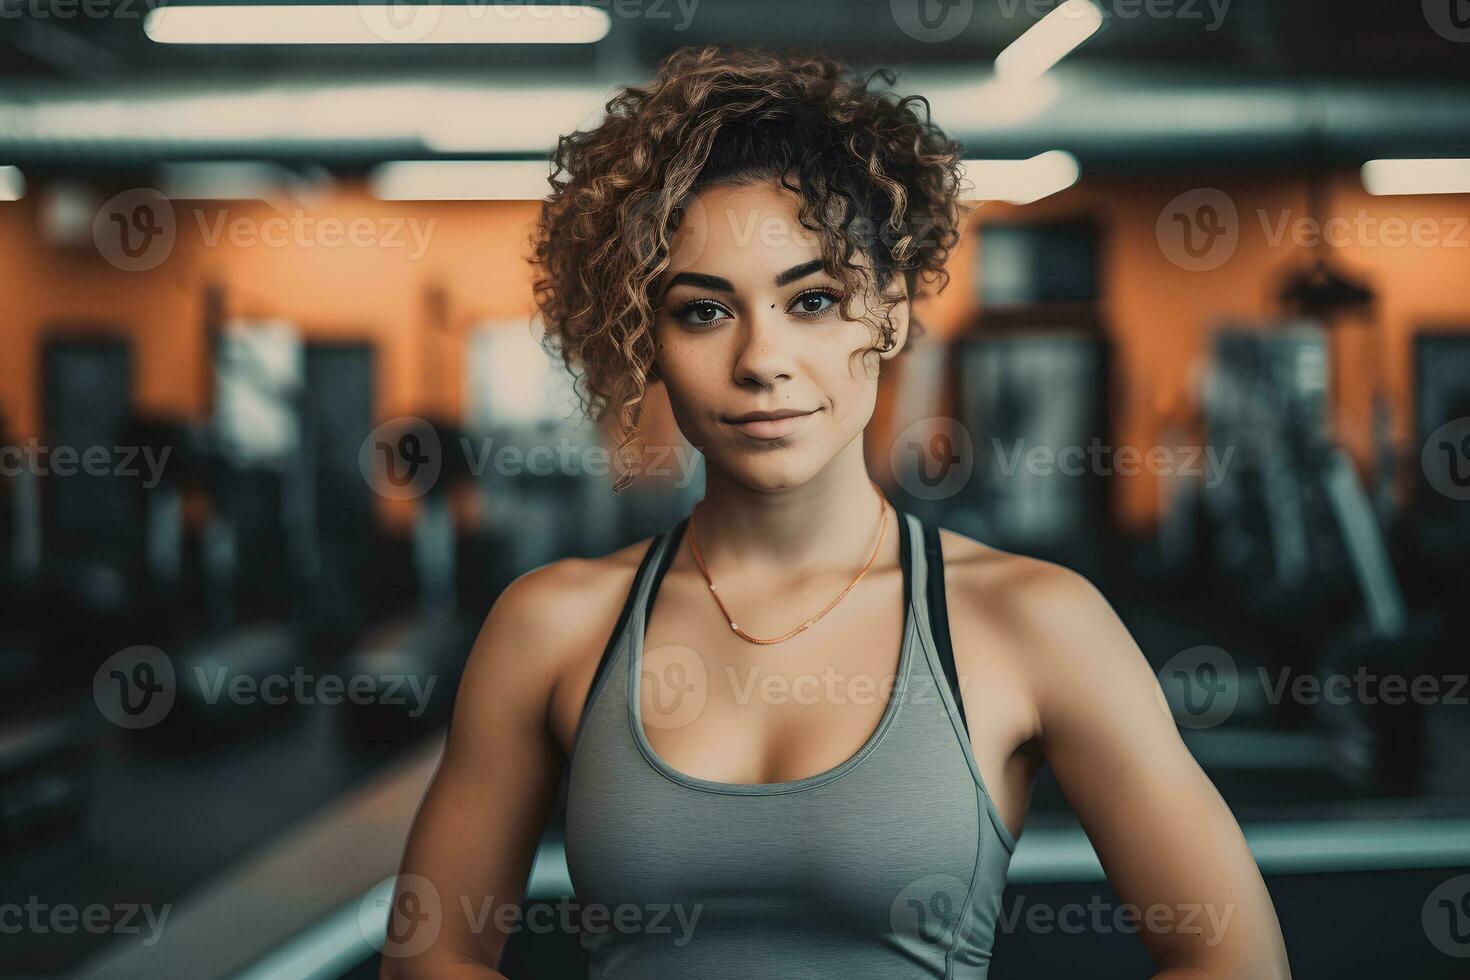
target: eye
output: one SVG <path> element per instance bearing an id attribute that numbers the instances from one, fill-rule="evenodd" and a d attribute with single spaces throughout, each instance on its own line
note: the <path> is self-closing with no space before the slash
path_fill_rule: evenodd
<path id="1" fill-rule="evenodd" d="M 831 289 L 819 287 L 802 293 L 797 296 L 790 311 L 794 315 L 804 318 L 811 319 L 822 315 L 841 301 L 843 295 Z M 827 300 L 829 305 L 821 305 L 823 300 Z"/>
<path id="2" fill-rule="evenodd" d="M 728 317 L 730 312 L 720 304 L 711 300 L 700 299 L 690 301 L 681 305 L 675 309 L 673 315 L 679 322 L 693 325 L 702 326 L 718 322 L 719 315 L 722 311 Z"/>

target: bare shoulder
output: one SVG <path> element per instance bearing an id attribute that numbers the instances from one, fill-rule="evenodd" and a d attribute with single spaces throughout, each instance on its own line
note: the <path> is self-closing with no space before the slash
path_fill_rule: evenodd
<path id="1" fill-rule="evenodd" d="M 460 700 L 478 705 L 513 699 L 550 722 L 558 716 L 559 693 L 575 689 L 580 678 L 590 675 L 618 618 L 637 569 L 652 540 L 645 538 L 603 556 L 561 558 L 522 573 L 501 591 L 486 617 L 467 660 Z"/>
<path id="2" fill-rule="evenodd" d="M 1096 586 L 1083 575 L 1061 564 L 996 548 L 949 529 L 941 529 L 941 538 L 946 570 L 946 581 L 960 591 L 965 602 L 983 604 L 996 610 L 1005 609 L 1018 616 L 1043 617 L 1053 621 L 1062 613 L 1099 613 L 1101 607 L 1111 608 Z"/>
<path id="3" fill-rule="evenodd" d="M 1097 670 L 1120 660 L 1143 660 L 1107 599 L 1086 576 L 1055 562 L 1005 551 L 944 528 L 940 537 L 945 558 L 947 602 L 957 661 L 963 671 L 966 662 L 983 676 L 994 677 L 998 671 L 1017 686 L 1040 728 L 1045 692 L 1056 690 L 1060 681 Z"/>
<path id="4" fill-rule="evenodd" d="M 994 650 L 1024 683 L 1040 743 L 1048 741 L 1047 734 L 1068 730 L 1098 732 L 1100 711 L 1116 711 L 1111 722 L 1148 727 L 1171 715 L 1152 667 L 1108 599 L 1086 576 L 1057 563 L 1001 551 L 945 531 L 946 578 L 954 597 L 949 604 L 951 621 L 980 621 Z M 1159 737 L 1159 732 L 1149 728 L 1149 738 Z M 954 559 L 950 558 L 950 543 L 954 542 Z M 963 656 L 956 643 L 956 661 Z"/>
<path id="5" fill-rule="evenodd" d="M 522 573 L 503 589 L 487 615 L 476 648 L 506 645 L 518 651 L 517 658 L 541 661 L 544 668 L 554 668 L 563 658 L 575 656 L 593 638 L 605 633 L 614 623 L 638 567 L 652 540 L 646 538 L 608 554 L 594 558 L 570 557 L 556 560 Z"/>

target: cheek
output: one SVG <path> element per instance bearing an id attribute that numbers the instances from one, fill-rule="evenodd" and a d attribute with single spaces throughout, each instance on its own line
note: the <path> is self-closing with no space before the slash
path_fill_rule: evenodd
<path id="1" fill-rule="evenodd" d="M 698 422 L 701 408 L 711 402 L 718 388 L 717 365 L 712 359 L 701 355 L 677 339 L 673 339 L 660 345 L 657 356 L 660 377 L 674 414 L 682 426 Z"/>
<path id="2" fill-rule="evenodd" d="M 869 385 L 846 374 L 822 381 L 821 388 L 828 410 L 827 426 L 834 436 L 845 440 L 866 426 L 872 415 L 875 403 L 874 394 Z"/>

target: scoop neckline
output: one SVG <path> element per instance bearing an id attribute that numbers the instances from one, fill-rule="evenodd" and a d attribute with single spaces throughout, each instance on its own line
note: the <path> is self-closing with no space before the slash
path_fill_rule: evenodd
<path id="1" fill-rule="evenodd" d="M 913 562 L 914 537 L 905 512 L 894 506 L 900 533 L 900 558 L 904 598 L 903 623 L 896 673 L 899 680 L 892 686 L 883 714 L 863 745 L 845 760 L 823 771 L 793 780 L 762 783 L 740 783 L 706 779 L 682 772 L 665 761 L 653 747 L 644 730 L 641 715 L 641 677 L 648 618 L 664 574 L 672 562 L 672 556 L 681 543 L 688 524 L 687 516 L 667 533 L 646 594 L 638 604 L 631 632 L 628 687 L 630 729 L 641 753 L 652 768 L 673 782 L 695 790 L 728 795 L 752 796 L 785 794 L 809 790 L 829 783 L 854 770 L 877 748 L 898 714 L 908 685 L 913 651 L 918 642 L 918 626 L 915 608 Z"/>

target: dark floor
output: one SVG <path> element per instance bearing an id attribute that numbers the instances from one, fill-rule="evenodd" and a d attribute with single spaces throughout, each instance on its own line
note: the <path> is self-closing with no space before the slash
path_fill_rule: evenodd
<path id="1" fill-rule="evenodd" d="M 338 710 L 327 705 L 296 706 L 278 726 L 220 746 L 205 756 L 159 754 L 110 725 L 91 763 L 92 802 L 83 826 L 59 831 L 6 858 L 0 872 L 0 896 L 40 896 L 46 903 L 75 905 L 134 903 L 159 907 L 176 901 L 189 890 L 376 772 L 385 759 L 354 750 L 342 732 Z M 109 937 L 80 930 L 68 935 L 7 934 L 0 973 L 50 975 L 75 967 Z"/>

